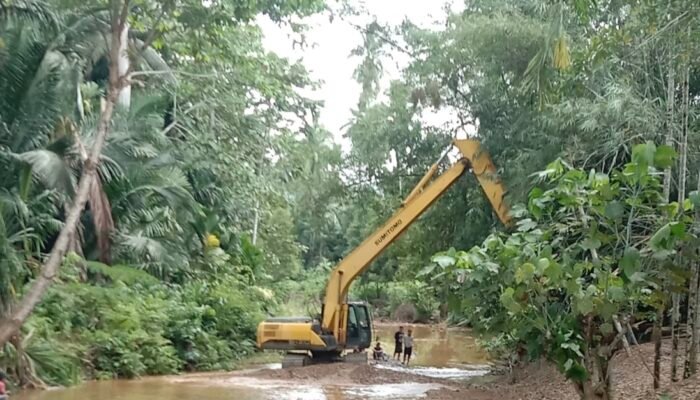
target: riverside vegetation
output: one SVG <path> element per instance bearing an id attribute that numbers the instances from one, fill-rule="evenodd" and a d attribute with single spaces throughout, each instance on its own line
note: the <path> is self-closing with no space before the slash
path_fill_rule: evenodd
<path id="1" fill-rule="evenodd" d="M 501 170 L 517 222 L 512 230 L 501 229 L 471 176 L 456 185 L 374 264 L 353 287 L 351 296 L 372 302 L 379 317 L 469 325 L 485 335 L 491 353 L 515 364 L 526 358 L 551 360 L 585 399 L 610 398 L 610 359 L 638 339 L 658 342 L 656 362 L 648 368 L 659 386 L 661 336 L 672 334 L 672 377 L 678 381 L 696 374 L 700 332 L 698 282 L 698 120 L 700 81 L 697 67 L 700 6 L 693 1 L 577 0 L 470 0 L 448 14 L 439 27 L 423 28 L 408 20 L 396 27 L 367 21 L 367 12 L 351 1 L 46 0 L 0 0 L 0 313 L 0 363 L 16 386 L 70 385 L 85 379 L 123 378 L 197 370 L 229 369 L 254 352 L 255 325 L 268 314 L 317 312 L 328 270 L 392 213 L 452 138 L 473 127 Z M 318 120 L 322 104 L 302 94 L 318 86 L 302 65 L 264 49 L 258 17 L 289 28 L 303 49 L 306 16 L 323 15 L 354 25 L 363 41 L 351 54 L 361 94 L 343 133 L 352 147 L 345 153 Z M 408 58 L 399 76 L 385 84 L 384 66 L 396 52 Z M 455 123 L 432 124 L 424 117 L 434 111 L 450 113 Z"/>

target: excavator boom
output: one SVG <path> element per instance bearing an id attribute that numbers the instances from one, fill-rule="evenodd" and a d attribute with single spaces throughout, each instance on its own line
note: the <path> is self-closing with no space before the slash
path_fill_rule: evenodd
<path id="1" fill-rule="evenodd" d="M 260 323 L 257 334 L 257 346 L 264 349 L 288 350 L 288 355 L 282 365 L 304 365 L 312 359 L 335 359 L 345 350 L 353 349 L 362 350 L 370 345 L 372 332 L 370 311 L 366 303 L 347 301 L 348 290 L 353 281 L 368 268 L 371 263 L 414 222 L 456 181 L 469 169 L 476 177 L 499 219 L 506 225 L 510 225 L 509 210 L 504 200 L 505 190 L 497 174 L 496 168 L 490 157 L 475 139 L 453 140 L 452 145 L 459 150 L 462 158 L 436 177 L 438 169 L 447 152 L 434 164 L 409 194 L 394 215 L 344 258 L 332 271 L 326 289 L 321 321 L 309 317 L 289 318 L 271 318 Z"/>
<path id="2" fill-rule="evenodd" d="M 334 333 L 337 341 L 342 344 L 345 336 L 343 322 L 347 319 L 343 308 L 351 283 L 394 241 L 457 180 L 470 168 L 475 175 L 498 217 L 507 226 L 510 221 L 509 211 L 504 199 L 505 190 L 497 174 L 496 168 L 488 154 L 482 150 L 480 143 L 475 140 L 465 139 L 463 140 L 454 140 L 452 144 L 460 151 L 462 158 L 436 179 L 432 180 L 444 155 L 435 163 L 406 198 L 397 212 L 382 226 L 376 230 L 372 234 L 341 261 L 332 271 L 326 290 L 322 321 L 322 328 Z"/>

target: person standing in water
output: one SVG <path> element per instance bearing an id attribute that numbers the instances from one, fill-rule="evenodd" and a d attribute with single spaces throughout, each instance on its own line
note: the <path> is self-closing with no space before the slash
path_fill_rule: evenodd
<path id="1" fill-rule="evenodd" d="M 404 336 L 403 339 L 404 349 L 404 353 L 403 364 L 408 365 L 412 354 L 413 344 L 412 329 L 409 328 L 408 331 L 407 336 Z"/>
<path id="2" fill-rule="evenodd" d="M 404 330 L 403 326 L 400 326 L 398 331 L 394 333 L 396 334 L 394 335 L 395 339 L 395 342 L 394 359 L 401 361 L 402 348 L 403 346 Z"/>

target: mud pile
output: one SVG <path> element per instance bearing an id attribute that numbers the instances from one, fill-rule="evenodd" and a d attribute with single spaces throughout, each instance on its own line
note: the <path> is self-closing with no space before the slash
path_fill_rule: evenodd
<path id="1" fill-rule="evenodd" d="M 377 368 L 371 365 L 355 365 L 340 363 L 334 363 L 284 369 L 260 370 L 244 373 L 243 376 L 262 380 L 295 382 L 299 384 L 310 384 L 322 386 L 369 387 L 371 386 L 382 385 L 387 386 L 401 384 L 406 385 L 403 390 L 410 386 L 423 387 L 431 385 L 424 398 L 440 400 L 454 400 L 468 398 L 472 400 L 495 400 L 494 396 L 481 388 L 468 388 L 457 382 L 413 374 L 408 372 Z M 361 393 L 357 393 L 358 397 L 373 397 Z"/>
<path id="2" fill-rule="evenodd" d="M 363 384 L 404 383 L 410 382 L 421 383 L 444 383 L 444 380 L 426 377 L 398 371 L 377 368 L 371 365 L 355 365 L 343 363 L 333 363 L 331 364 L 321 364 L 303 367 L 296 367 L 285 369 L 259 370 L 244 374 L 244 376 L 253 377 L 261 379 L 284 380 L 291 380 L 301 382 L 342 385 L 349 384 Z"/>

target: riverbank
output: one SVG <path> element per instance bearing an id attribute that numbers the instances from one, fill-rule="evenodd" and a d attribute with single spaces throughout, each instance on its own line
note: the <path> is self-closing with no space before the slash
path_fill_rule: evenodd
<path id="1" fill-rule="evenodd" d="M 661 390 L 653 391 L 653 378 L 647 367 L 653 367 L 654 347 L 652 343 L 648 343 L 631 347 L 631 356 L 623 351 L 618 352 L 612 362 L 613 398 L 623 400 L 656 400 L 665 394 L 669 395 L 668 399 L 677 400 L 700 400 L 700 376 L 681 382 L 671 382 L 670 376 L 671 364 L 671 346 L 669 340 L 663 342 L 661 365 Z M 537 362 L 516 370 L 512 376 L 491 377 L 491 382 L 468 384 L 472 388 L 488 389 L 496 395 L 493 399 L 510 400 L 580 400 L 579 396 L 571 383 L 567 382 L 555 367 L 544 362 Z"/>
<path id="2" fill-rule="evenodd" d="M 417 388 L 425 388 L 426 398 L 440 400 L 454 400 L 467 398 L 471 400 L 580 400 L 579 396 L 572 384 L 565 379 L 551 364 L 541 361 L 516 369 L 512 375 L 487 375 L 469 381 L 439 378 L 421 375 L 413 368 L 398 367 L 390 369 L 369 365 L 355 365 L 343 364 L 321 365 L 281 370 L 271 370 L 265 369 L 242 373 L 245 377 L 276 384 L 329 385 L 351 387 L 359 385 L 405 385 L 409 389 L 413 384 Z M 662 389 L 658 391 L 653 390 L 651 374 L 647 371 L 645 364 L 651 366 L 653 362 L 653 343 L 632 347 L 631 357 L 623 351 L 617 354 L 613 361 L 613 391 L 616 399 L 633 400 L 657 400 L 660 395 L 667 394 L 674 400 L 700 400 L 700 377 L 674 383 L 670 381 L 670 343 L 664 341 L 662 361 Z"/>
<path id="3" fill-rule="evenodd" d="M 208 398 L 236 398 L 240 400 L 296 400 L 415 399 L 421 398 L 441 400 L 579 400 L 578 394 L 556 369 L 544 362 L 538 362 L 516 369 L 512 375 L 497 375 L 489 372 L 487 363 L 483 362 L 483 354 L 473 348 L 473 339 L 465 329 L 446 329 L 412 324 L 417 335 L 418 357 L 407 368 L 396 362 L 365 365 L 338 363 L 286 369 L 281 369 L 279 362 L 281 354 L 273 352 L 256 353 L 236 363 L 233 371 L 219 372 L 199 372 L 177 375 L 147 377 L 131 380 L 92 381 L 66 389 L 22 392 L 16 397 L 20 400 L 95 400 L 117 396 L 125 400 L 139 400 L 143 398 L 158 398 L 162 400 L 190 400 Z M 651 375 L 647 372 L 644 363 L 651 365 L 653 357 L 653 346 L 649 344 L 633 347 L 631 357 L 621 351 L 613 360 L 613 376 L 616 399 L 658 400 L 658 394 L 667 391 L 673 395 L 672 400 L 700 400 L 700 380 L 696 379 L 674 384 L 670 383 L 670 346 L 664 342 L 662 372 L 664 389 L 658 393 L 653 391 Z M 396 328 L 395 324 L 377 324 L 377 333 L 383 336 L 391 334 Z"/>

